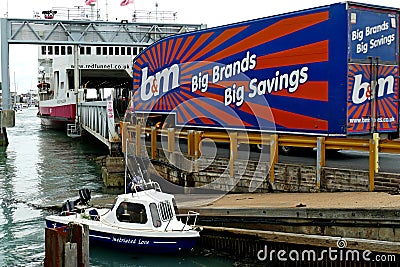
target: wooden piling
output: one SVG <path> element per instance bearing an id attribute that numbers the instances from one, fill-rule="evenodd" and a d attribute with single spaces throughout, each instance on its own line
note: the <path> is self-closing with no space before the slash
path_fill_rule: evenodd
<path id="1" fill-rule="evenodd" d="M 89 266 L 89 229 L 87 225 L 83 225 L 71 223 L 67 226 L 56 228 L 46 228 L 45 233 L 45 258 L 44 267 L 52 267 L 75 266 L 84 267 Z"/>
<path id="2" fill-rule="evenodd" d="M 0 146 L 7 146 L 9 142 L 8 141 L 6 129 L 5 127 L 1 128 L 0 126 Z"/>

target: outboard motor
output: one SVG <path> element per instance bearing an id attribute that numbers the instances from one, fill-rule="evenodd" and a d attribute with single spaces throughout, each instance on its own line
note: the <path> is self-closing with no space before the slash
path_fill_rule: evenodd
<path id="1" fill-rule="evenodd" d="M 87 205 L 91 198 L 91 191 L 89 189 L 85 188 L 79 190 L 79 203 L 82 205 Z"/>

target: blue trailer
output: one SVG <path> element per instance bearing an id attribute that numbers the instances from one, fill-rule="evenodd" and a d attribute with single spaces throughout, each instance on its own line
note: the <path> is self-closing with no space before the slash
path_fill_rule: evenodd
<path id="1" fill-rule="evenodd" d="M 399 10 L 385 7 L 346 2 L 212 28 L 168 37 L 153 44 L 136 57 L 133 64 L 133 108 L 135 112 L 153 114 L 176 114 L 176 125 L 211 129 L 218 128 L 312 135 L 334 136 L 367 135 L 375 132 L 397 137 L 399 130 L 399 80 Z"/>

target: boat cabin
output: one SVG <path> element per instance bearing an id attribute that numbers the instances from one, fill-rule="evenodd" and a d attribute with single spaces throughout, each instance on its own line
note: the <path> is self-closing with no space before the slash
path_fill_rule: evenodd
<path id="1" fill-rule="evenodd" d="M 164 230 L 169 225 L 173 226 L 173 221 L 176 220 L 176 204 L 173 195 L 163 193 L 154 189 L 150 189 L 137 192 L 120 195 L 118 196 L 117 200 L 110 213 L 105 215 L 103 219 L 117 224 L 119 223 L 124 225 L 131 224 L 135 224 L 136 227 L 151 228 L 161 228 Z"/>

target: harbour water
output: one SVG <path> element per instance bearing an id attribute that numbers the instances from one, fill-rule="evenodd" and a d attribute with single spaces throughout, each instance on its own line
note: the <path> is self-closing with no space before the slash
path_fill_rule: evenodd
<path id="1" fill-rule="evenodd" d="M 93 197 L 106 194 L 100 176 L 100 169 L 94 160 L 96 156 L 104 155 L 108 151 L 99 149 L 100 145 L 91 139 L 85 140 L 68 138 L 65 132 L 43 129 L 36 115 L 37 108 L 30 108 L 16 113 L 16 127 L 7 129 L 10 145 L 6 147 L 0 147 L 0 257 L 0 266 L 42 266 L 45 255 L 45 226 L 44 219 L 52 210 L 47 208 L 61 203 L 68 199 L 75 199 L 79 189 L 85 187 L 91 189 Z M 209 253 L 202 250 L 190 255 L 157 256 L 151 255 L 137 255 L 117 252 L 91 247 L 90 252 L 90 266 L 219 266 L 230 266 L 235 265 L 235 261 L 228 257 L 218 256 L 214 253 Z"/>

